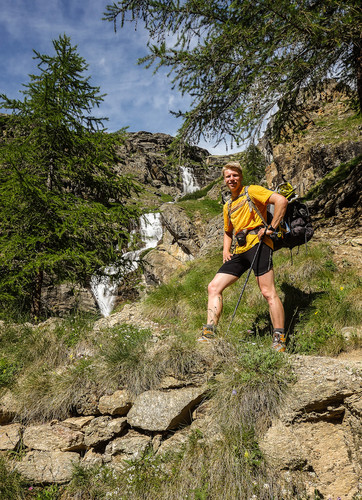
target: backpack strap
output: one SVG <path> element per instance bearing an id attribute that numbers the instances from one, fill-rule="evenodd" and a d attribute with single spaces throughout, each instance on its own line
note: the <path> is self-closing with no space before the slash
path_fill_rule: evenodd
<path id="1" fill-rule="evenodd" d="M 245 193 L 243 194 L 239 194 L 237 198 L 233 199 L 231 197 L 228 201 L 228 207 L 227 205 L 228 213 L 228 217 L 230 224 L 231 222 L 231 205 L 233 201 L 235 201 L 241 197 L 245 195 Z M 247 185 L 245 188 L 246 191 L 247 187 Z"/>
<path id="2" fill-rule="evenodd" d="M 228 216 L 230 224 L 231 222 L 231 206 L 232 202 L 243 196 L 246 196 L 249 207 L 249 211 L 252 212 L 253 209 L 258 215 L 266 228 L 268 225 L 266 221 L 253 201 L 248 191 L 249 187 L 250 186 L 245 186 L 244 191 L 244 193 L 239 195 L 236 199 L 230 199 L 228 202 Z"/>
<path id="3" fill-rule="evenodd" d="M 249 186 L 246 186 L 245 188 L 245 192 L 249 206 L 249 209 L 251 213 L 254 208 L 254 210 L 258 215 L 262 221 L 265 227 L 269 226 L 268 225 L 266 221 L 253 201 L 248 191 Z"/>

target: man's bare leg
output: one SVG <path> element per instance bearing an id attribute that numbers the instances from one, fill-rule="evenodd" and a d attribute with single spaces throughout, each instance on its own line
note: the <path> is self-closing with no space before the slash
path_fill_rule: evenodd
<path id="1" fill-rule="evenodd" d="M 267 273 L 257 278 L 258 285 L 263 295 L 268 302 L 270 315 L 273 326 L 273 339 L 272 346 L 276 351 L 283 352 L 286 350 L 286 340 L 284 330 L 285 317 L 284 313 L 284 309 L 279 297 L 277 294 L 275 287 L 273 269 Z"/>
<path id="2" fill-rule="evenodd" d="M 212 281 L 208 284 L 208 303 L 207 320 L 207 324 L 216 326 L 218 324 L 222 311 L 223 306 L 222 293 L 225 289 L 233 283 L 238 280 L 238 277 L 229 274 L 221 273 L 217 273 Z"/>
<path id="3" fill-rule="evenodd" d="M 274 273 L 273 269 L 263 275 L 256 278 L 260 289 L 264 298 L 268 301 L 270 315 L 272 324 L 274 329 L 280 328 L 283 329 L 285 320 L 284 309 L 276 290 L 275 286 L 274 277 Z"/>

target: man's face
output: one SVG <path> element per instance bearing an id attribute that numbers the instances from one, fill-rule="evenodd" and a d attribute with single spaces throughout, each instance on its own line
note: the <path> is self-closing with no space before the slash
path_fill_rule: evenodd
<path id="1" fill-rule="evenodd" d="M 224 179 L 225 183 L 228 187 L 232 193 L 236 192 L 241 189 L 242 185 L 242 177 L 238 170 L 228 169 L 224 171 Z"/>

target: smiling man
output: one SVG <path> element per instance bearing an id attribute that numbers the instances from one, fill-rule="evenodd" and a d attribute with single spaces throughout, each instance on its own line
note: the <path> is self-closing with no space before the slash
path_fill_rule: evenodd
<path id="1" fill-rule="evenodd" d="M 243 177 L 241 166 L 239 162 L 230 162 L 223 167 L 224 180 L 231 193 L 231 200 L 225 203 L 223 210 L 224 223 L 223 264 L 208 286 L 208 301 L 207 324 L 203 326 L 203 332 L 198 342 L 208 342 L 215 338 L 217 325 L 222 312 L 222 294 L 225 289 L 240 278 L 242 274 L 252 266 L 260 291 L 268 303 L 271 320 L 273 327 L 273 348 L 281 352 L 285 352 L 284 317 L 284 310 L 275 288 L 272 257 L 273 249 L 273 242 L 269 236 L 275 231 L 284 215 L 288 202 L 286 198 L 279 194 L 259 186 L 253 185 L 249 186 L 248 191 L 249 195 L 257 209 L 250 211 L 245 189 L 242 183 Z M 263 220 L 256 211 L 259 211 L 265 221 L 267 217 L 267 209 L 268 204 L 274 205 L 273 219 L 268 227 L 264 227 Z M 231 253 L 231 249 L 234 231 L 237 243 L 234 253 Z"/>

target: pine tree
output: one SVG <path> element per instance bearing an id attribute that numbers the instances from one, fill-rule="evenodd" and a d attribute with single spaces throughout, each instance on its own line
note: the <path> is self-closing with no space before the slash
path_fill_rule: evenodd
<path id="1" fill-rule="evenodd" d="M 360 112 L 362 108 L 362 62 L 361 9 L 358 0 L 183 0 L 122 0 L 107 6 L 104 19 L 123 26 L 125 22 L 142 20 L 149 33 L 149 55 L 139 61 L 149 65 L 168 68 L 173 86 L 193 98 L 190 109 L 185 112 L 178 111 L 175 115 L 183 117 L 183 124 L 179 132 L 181 137 L 198 142 L 201 137 L 214 138 L 219 142 L 229 135 L 238 142 L 251 135 L 257 135 L 265 119 L 279 107 L 278 119 L 274 121 L 274 130 L 279 133 L 284 126 L 298 121 L 301 99 L 306 98 L 318 83 L 331 76 L 352 87 L 357 97 L 356 105 Z"/>
<path id="2" fill-rule="evenodd" d="M 103 267 L 120 261 L 120 251 L 127 243 L 130 221 L 139 216 L 135 205 L 125 203 L 137 189 L 130 179 L 116 174 L 115 142 L 118 138 L 106 133 L 103 124 L 104 119 L 91 116 L 91 110 L 102 102 L 103 96 L 99 94 L 99 87 L 92 86 L 86 73 L 88 66 L 70 43 L 70 39 L 65 35 L 52 42 L 56 53 L 50 57 L 34 51 L 40 71 L 38 75 L 30 75 L 30 82 L 23 87 L 24 100 L 13 100 L 2 94 L 2 107 L 12 111 L 7 115 L 3 115 L 1 121 L 2 137 L 0 145 L 0 299 L 3 304 L 10 300 L 21 302 L 37 316 L 41 310 L 41 290 L 45 276 L 54 283 L 70 280 L 87 285 L 91 275 Z"/>
<path id="3" fill-rule="evenodd" d="M 258 148 L 254 144 L 250 144 L 245 151 L 240 154 L 241 157 L 240 160 L 243 167 L 243 184 L 246 185 L 255 184 L 259 184 L 265 175 L 266 159 Z"/>

